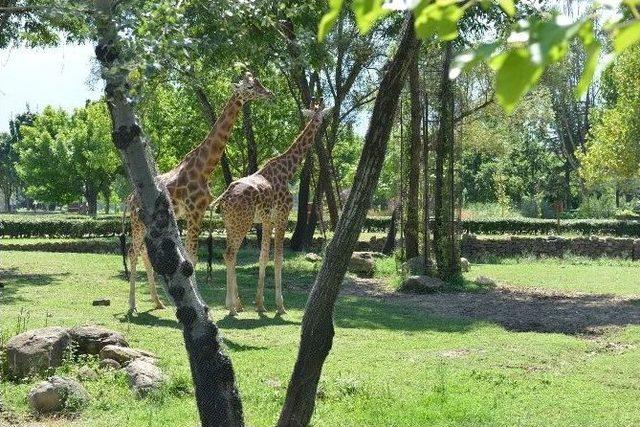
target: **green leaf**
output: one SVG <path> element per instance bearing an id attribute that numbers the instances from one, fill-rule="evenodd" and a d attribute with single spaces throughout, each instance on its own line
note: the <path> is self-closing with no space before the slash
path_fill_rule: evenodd
<path id="1" fill-rule="evenodd" d="M 464 14 L 464 10 L 455 4 L 442 3 L 438 2 L 429 4 L 423 1 L 415 10 L 415 27 L 416 33 L 419 38 L 429 38 L 436 35 L 442 40 L 449 41 L 455 39 L 458 35 L 457 24 Z"/>
<path id="2" fill-rule="evenodd" d="M 539 79 L 543 71 L 544 67 L 532 61 L 530 52 L 524 48 L 515 48 L 498 56 L 491 66 L 497 66 L 496 80 L 495 84 L 496 96 L 499 102 L 508 113 L 512 112 L 515 107 L 520 100 Z"/>
<path id="3" fill-rule="evenodd" d="M 640 20 L 636 20 L 619 28 L 615 36 L 613 43 L 615 50 L 619 53 L 626 49 L 632 45 L 640 41 Z"/>
<path id="4" fill-rule="evenodd" d="M 498 0 L 498 3 L 502 9 L 506 14 L 510 16 L 514 16 L 516 12 L 515 6 L 513 0 Z"/>
<path id="5" fill-rule="evenodd" d="M 453 60 L 449 75 L 450 79 L 455 79 L 464 70 L 469 68 L 479 62 L 489 59 L 500 45 L 500 42 L 493 42 L 495 43 L 485 44 L 456 56 Z"/>
<path id="6" fill-rule="evenodd" d="M 356 22 L 359 29 L 362 34 L 366 33 L 371 30 L 371 29 L 379 19 L 383 17 L 391 11 L 383 8 L 384 0 L 353 0 L 352 8 L 356 18 Z"/>
<path id="7" fill-rule="evenodd" d="M 343 0 L 329 0 L 329 5 L 330 9 L 322 18 L 319 24 L 318 29 L 318 37 L 319 41 L 323 41 L 326 36 L 337 19 L 341 11 Z"/>
<path id="8" fill-rule="evenodd" d="M 584 46 L 587 57 L 586 58 L 582 75 L 575 89 L 575 93 L 578 98 L 582 97 L 587 90 L 592 81 L 599 61 L 601 50 L 601 46 L 594 34 L 592 21 L 587 21 L 581 28 L 579 34 Z"/>

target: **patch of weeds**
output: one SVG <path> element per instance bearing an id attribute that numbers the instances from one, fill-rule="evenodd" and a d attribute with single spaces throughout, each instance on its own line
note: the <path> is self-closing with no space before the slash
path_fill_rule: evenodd
<path id="1" fill-rule="evenodd" d="M 193 395 L 194 391 L 191 378 L 187 376 L 181 375 L 176 377 L 171 377 L 171 378 L 166 385 L 167 392 L 171 395 L 179 398 Z"/>
<path id="2" fill-rule="evenodd" d="M 336 384 L 337 392 L 340 397 L 346 397 L 354 395 L 361 392 L 362 387 L 362 383 L 358 379 L 351 377 L 347 377 L 345 378 L 340 378 L 336 380 Z"/>

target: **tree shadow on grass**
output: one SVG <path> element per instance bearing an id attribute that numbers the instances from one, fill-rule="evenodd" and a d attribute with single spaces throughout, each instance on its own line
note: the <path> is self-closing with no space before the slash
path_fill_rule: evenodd
<path id="1" fill-rule="evenodd" d="M 63 278 L 69 276 L 69 272 L 53 274 L 41 274 L 21 273 L 19 269 L 15 267 L 7 269 L 0 269 L 0 304 L 10 304 L 31 301 L 28 299 L 20 296 L 20 288 L 33 286 L 38 287 L 62 283 Z"/>
<path id="2" fill-rule="evenodd" d="M 176 319 L 169 319 L 156 316 L 152 314 L 153 310 L 147 310 L 147 311 L 131 314 L 124 312 L 120 313 L 116 313 L 112 316 L 122 323 L 129 323 L 137 325 L 156 327 L 162 327 L 182 329 Z"/>
<path id="3" fill-rule="evenodd" d="M 348 315 L 341 309 L 342 317 L 336 317 L 338 322 L 347 327 L 385 327 L 411 330 L 425 328 L 443 330 L 468 329 L 473 327 L 473 322 L 481 321 L 497 324 L 510 331 L 527 332 L 560 333 L 570 335 L 597 335 L 612 327 L 625 327 L 629 325 L 640 325 L 640 300 L 604 294 L 564 293 L 502 285 L 484 292 L 446 292 L 423 295 L 407 295 L 394 292 L 372 292 L 371 297 L 375 298 L 381 306 L 373 312 L 370 304 L 352 296 L 342 303 L 348 308 Z M 362 290 L 355 292 L 349 286 L 345 292 L 359 296 L 363 295 Z M 416 313 L 423 315 L 416 319 Z"/>

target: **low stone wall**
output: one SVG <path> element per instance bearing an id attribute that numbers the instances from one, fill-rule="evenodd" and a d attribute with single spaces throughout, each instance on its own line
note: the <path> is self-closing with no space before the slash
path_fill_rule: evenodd
<path id="1" fill-rule="evenodd" d="M 463 235 L 461 246 L 461 252 L 464 257 L 471 259 L 485 258 L 492 256 L 500 258 L 516 257 L 526 255 L 557 257 L 562 257 L 568 253 L 595 259 L 604 257 L 640 260 L 640 239 L 607 237 L 603 238 L 595 236 L 587 237 L 577 237 L 569 238 L 553 236 L 543 237 L 522 237 L 512 236 L 508 238 L 479 238 L 474 235 Z"/>

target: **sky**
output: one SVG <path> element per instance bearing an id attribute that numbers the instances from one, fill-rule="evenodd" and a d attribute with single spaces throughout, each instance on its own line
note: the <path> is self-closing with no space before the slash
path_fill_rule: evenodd
<path id="1" fill-rule="evenodd" d="M 96 100 L 101 96 L 103 86 L 91 80 L 91 62 L 94 57 L 93 46 L 87 45 L 70 45 L 44 49 L 14 48 L 0 50 L 0 132 L 8 132 L 10 119 L 15 115 L 26 111 L 28 104 L 30 111 L 39 112 L 48 104 L 71 111 L 76 107 L 84 106 L 86 99 Z"/>

